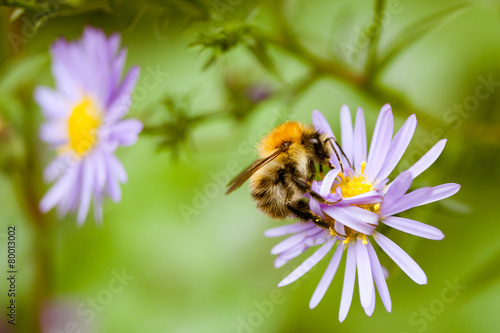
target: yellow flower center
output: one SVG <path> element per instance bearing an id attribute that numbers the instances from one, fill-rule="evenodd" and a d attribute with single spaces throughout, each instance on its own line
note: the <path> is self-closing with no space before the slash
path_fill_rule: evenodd
<path id="1" fill-rule="evenodd" d="M 341 182 L 332 186 L 331 192 L 334 193 L 339 186 L 342 191 L 342 196 L 345 198 L 351 197 L 375 190 L 373 184 L 367 181 L 364 174 L 366 166 L 366 162 L 361 162 L 361 171 L 359 175 L 347 176 L 340 172 L 339 175 Z M 367 236 L 348 227 L 344 226 L 345 234 L 346 239 L 342 242 L 347 246 L 348 243 L 357 239 L 362 239 L 362 244 L 367 244 Z M 378 214 L 380 207 L 380 202 L 375 204 L 370 204 L 354 205 Z M 338 233 L 332 228 L 329 229 L 332 236 Z"/>
<path id="2" fill-rule="evenodd" d="M 365 193 L 371 191 L 375 189 L 372 183 L 366 181 L 364 173 L 366 166 L 366 162 L 363 161 L 361 164 L 361 171 L 359 175 L 347 176 L 342 173 L 338 173 L 341 180 L 340 184 L 333 184 L 331 191 L 333 193 L 335 193 L 336 189 L 340 187 L 342 191 L 342 196 L 345 198 L 351 197 Z M 380 203 L 372 204 L 358 205 L 357 206 L 375 213 L 378 213 L 380 208 Z"/>
<path id="3" fill-rule="evenodd" d="M 101 119 L 100 114 L 92 100 L 84 98 L 81 103 L 75 106 L 70 117 L 69 117 L 68 122 L 69 146 L 76 154 L 81 155 L 85 154 L 88 150 L 94 146 L 97 140 L 97 130 L 101 123 Z"/>
<path id="4" fill-rule="evenodd" d="M 358 232 L 348 227 L 344 227 L 344 228 L 346 235 L 345 234 L 346 237 L 344 241 L 343 242 L 344 246 L 347 247 L 348 243 L 356 241 L 357 239 L 361 239 L 362 240 L 362 244 L 366 245 L 368 243 L 366 235 Z"/>
<path id="5" fill-rule="evenodd" d="M 374 188 L 372 184 L 366 181 L 364 174 L 365 169 L 366 165 L 366 162 L 362 162 L 360 175 L 356 176 L 347 176 L 342 173 L 338 173 L 341 179 L 341 183 L 336 186 L 332 187 L 332 193 L 334 193 L 337 187 L 341 187 L 343 197 L 351 197 L 368 192 L 374 190 Z"/>

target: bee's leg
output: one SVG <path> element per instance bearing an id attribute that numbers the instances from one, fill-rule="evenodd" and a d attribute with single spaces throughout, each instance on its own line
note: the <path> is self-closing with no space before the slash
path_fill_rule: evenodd
<path id="1" fill-rule="evenodd" d="M 310 209 L 307 203 L 303 201 L 299 201 L 294 204 L 288 204 L 287 206 L 290 211 L 299 218 L 305 221 L 311 221 L 320 227 L 325 229 L 329 229 L 331 227 L 329 223 L 319 216 L 313 213 Z"/>
<path id="2" fill-rule="evenodd" d="M 318 201 L 323 204 L 332 205 L 337 203 L 341 201 L 343 199 L 341 198 L 336 201 L 329 201 L 322 196 L 318 193 L 312 190 L 308 183 L 304 182 L 302 179 L 294 177 L 293 179 L 297 186 L 303 190 L 311 194 L 312 197 Z"/>
<path id="3" fill-rule="evenodd" d="M 309 190 L 309 192 L 313 198 L 320 202 L 320 203 L 329 205 L 333 205 L 343 200 L 341 198 L 335 201 L 329 201 L 322 196 L 318 193 L 312 190 Z"/>
<path id="4" fill-rule="evenodd" d="M 309 165 L 309 169 L 310 175 L 308 179 L 308 182 L 309 186 L 311 185 L 313 180 L 315 179 L 316 173 L 316 167 L 313 161 L 311 161 L 311 163 Z M 320 166 L 321 168 L 321 165 Z"/>

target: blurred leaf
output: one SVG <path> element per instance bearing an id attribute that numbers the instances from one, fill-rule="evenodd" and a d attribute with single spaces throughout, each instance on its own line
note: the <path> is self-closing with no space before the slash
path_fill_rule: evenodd
<path id="1" fill-rule="evenodd" d="M 39 28 L 44 26 L 48 21 L 51 16 L 51 14 L 48 14 L 43 16 L 35 22 L 33 29 L 33 32 L 37 32 Z"/>
<path id="2" fill-rule="evenodd" d="M 12 11 L 12 12 L 9 19 L 9 22 L 12 23 L 22 16 L 25 12 L 25 9 L 23 8 L 17 8 Z"/>
<path id="3" fill-rule="evenodd" d="M 269 54 L 267 44 L 261 40 L 255 39 L 248 43 L 249 48 L 252 53 L 265 69 L 269 70 L 273 74 L 281 81 L 283 81 L 272 59 Z"/>
<path id="4" fill-rule="evenodd" d="M 0 114 L 10 126 L 19 127 L 21 126 L 24 108 L 20 101 L 14 96 L 10 94 L 0 94 Z"/>
<path id="5" fill-rule="evenodd" d="M 465 285 L 470 286 L 468 293 L 467 293 L 469 297 L 473 297 L 486 289 L 494 283 L 498 282 L 500 279 L 500 265 L 497 264 L 500 262 L 500 248 L 497 247 L 493 254 L 489 256 L 486 260 L 484 260 L 478 265 L 474 265 L 470 271 L 471 273 L 465 280 Z"/>
<path id="6" fill-rule="evenodd" d="M 381 60 L 378 65 L 378 69 L 381 70 L 387 66 L 392 60 L 405 50 L 438 26 L 447 22 L 447 20 L 451 19 L 453 14 L 457 14 L 469 5 L 465 3 L 462 3 L 422 19 L 411 25 L 398 35 L 398 37 L 391 43 L 385 56 L 381 56 Z"/>
<path id="7" fill-rule="evenodd" d="M 448 214 L 460 215 L 464 215 L 471 214 L 472 210 L 471 206 L 457 200 L 453 198 L 449 198 L 446 200 L 444 200 L 440 202 L 441 206 L 442 206 L 446 209 Z"/>
<path id="8" fill-rule="evenodd" d="M 41 10 L 43 7 L 43 3 L 41 4 L 37 3 L 37 1 L 33 1 L 13 0 L 0 0 L 0 6 L 4 6 L 23 9 L 35 11 Z"/>
<path id="9" fill-rule="evenodd" d="M 158 146 L 158 150 L 166 149 L 171 150 L 174 158 L 177 158 L 182 145 L 188 141 L 191 128 L 191 121 L 190 121 L 188 109 L 178 101 L 171 98 L 165 98 L 162 103 L 164 110 L 169 116 L 167 120 L 158 125 L 145 126 L 143 133 L 160 137 L 160 142 Z"/>
<path id="10" fill-rule="evenodd" d="M 208 62 L 204 65 L 204 69 L 206 69 L 216 61 L 218 57 L 228 52 L 234 48 L 239 44 L 246 41 L 246 38 L 251 28 L 247 24 L 238 22 L 230 22 L 225 24 L 221 28 L 217 28 L 215 31 L 206 33 L 202 32 L 199 33 L 196 41 L 190 44 L 190 46 L 200 46 L 202 50 L 209 50 L 213 53 Z"/>
<path id="11" fill-rule="evenodd" d="M 10 63 L 2 67 L 0 77 L 0 93 L 10 93 L 14 90 L 29 82 L 32 82 L 37 76 L 37 75 L 43 68 L 48 66 L 49 60 L 48 55 L 37 55 L 22 59 L 14 63 Z"/>

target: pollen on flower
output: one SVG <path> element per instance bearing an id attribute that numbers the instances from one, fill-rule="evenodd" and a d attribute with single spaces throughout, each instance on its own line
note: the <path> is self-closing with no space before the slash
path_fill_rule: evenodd
<path id="1" fill-rule="evenodd" d="M 355 196 L 375 190 L 374 184 L 366 180 L 364 173 L 366 166 L 366 162 L 361 162 L 361 169 L 359 174 L 347 174 L 339 173 L 340 182 L 334 183 L 331 190 L 332 193 L 336 193 L 336 189 L 340 188 L 342 192 L 342 197 L 346 198 Z M 354 241 L 357 239 L 361 239 L 363 244 L 367 244 L 367 240 L 366 235 L 355 231 L 345 226 L 345 239 L 343 243 L 346 247 L 350 241 Z M 356 204 L 355 206 L 362 208 L 374 213 L 378 214 L 380 209 L 380 203 L 373 204 Z M 331 230 L 332 236 L 336 232 Z"/>
<path id="2" fill-rule="evenodd" d="M 357 239 L 361 239 L 362 240 L 362 244 L 365 245 L 368 243 L 367 237 L 368 236 L 364 234 L 356 231 L 348 227 L 344 226 L 345 234 L 346 232 L 346 237 L 344 241 L 343 242 L 344 247 L 347 248 L 349 242 L 353 242 L 357 240 Z"/>
<path id="3" fill-rule="evenodd" d="M 94 145 L 97 140 L 96 132 L 101 123 L 101 117 L 93 101 L 86 97 L 82 102 L 74 107 L 68 121 L 69 146 L 77 155 L 82 155 L 88 151 Z"/>
<path id="4" fill-rule="evenodd" d="M 367 236 L 364 234 L 362 234 L 362 244 L 366 245 L 368 243 L 367 240 Z"/>
<path id="5" fill-rule="evenodd" d="M 332 194 L 339 186 L 341 188 L 343 197 L 350 197 L 365 193 L 374 190 L 373 183 L 367 182 L 364 175 L 364 171 L 366 166 L 366 162 L 362 162 L 361 167 L 361 171 L 359 175 L 355 175 L 349 176 L 341 173 L 339 174 L 341 181 L 339 184 L 335 184 L 332 188 Z"/>

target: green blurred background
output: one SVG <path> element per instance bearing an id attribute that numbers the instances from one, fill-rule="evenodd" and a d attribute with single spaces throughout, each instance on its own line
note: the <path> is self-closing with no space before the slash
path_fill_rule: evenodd
<path id="1" fill-rule="evenodd" d="M 1 332 L 16 331 L 7 323 L 7 225 L 17 227 L 17 332 L 32 332 L 251 332 L 496 332 L 500 331 L 497 308 L 500 304 L 500 224 L 496 209 L 500 180 L 500 1 L 470 1 L 302 1 L 203 0 L 191 1 L 76 1 L 28 2 L 31 7 L 11 23 L 10 17 L 21 10 L 0 6 L 0 164 L 0 258 Z M 419 263 L 428 276 L 428 285 L 420 286 L 411 281 L 385 254 L 379 257 L 390 272 L 388 283 L 393 303 L 393 313 L 387 313 L 378 297 L 374 316 L 367 318 L 360 305 L 356 287 L 349 316 L 342 325 L 337 321 L 343 277 L 342 264 L 327 294 L 316 309 L 308 310 L 309 300 L 326 267 L 327 258 L 298 282 L 275 291 L 277 283 L 314 250 L 310 250 L 281 269 L 275 269 L 269 250 L 280 240 L 263 238 L 264 230 L 280 225 L 257 211 L 246 186 L 226 197 L 224 183 L 255 158 L 253 147 L 262 135 L 287 119 L 309 122 L 313 108 L 321 110 L 339 134 L 339 109 L 345 103 L 354 111 L 360 105 L 365 111 L 369 139 L 378 111 L 385 102 L 392 105 L 398 129 L 409 115 L 415 112 L 419 123 L 414 139 L 397 171 L 405 170 L 441 138 L 449 138 L 445 151 L 436 163 L 413 183 L 415 187 L 457 182 L 463 189 L 451 199 L 419 208 L 404 215 L 438 227 L 447 237 L 441 241 L 425 240 L 390 230 L 389 235 Z M 103 226 L 96 225 L 91 217 L 79 228 L 73 215 L 59 221 L 53 212 L 41 217 L 30 208 L 49 187 L 41 182 L 41 171 L 55 154 L 37 139 L 37 130 L 43 119 L 31 96 L 35 85 L 53 85 L 48 47 L 57 37 L 78 38 L 86 24 L 122 34 L 122 45 L 128 49 L 127 68 L 137 63 L 142 70 L 129 116 L 141 119 L 147 127 L 136 145 L 117 151 L 130 176 L 120 203 L 105 202 Z M 463 286 L 450 294 L 449 284 Z M 39 15 L 49 4 L 49 16 Z M 382 15 L 374 15 L 375 9 L 383 8 Z"/>

